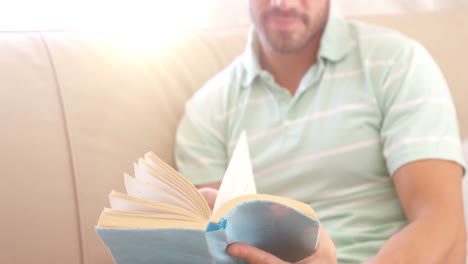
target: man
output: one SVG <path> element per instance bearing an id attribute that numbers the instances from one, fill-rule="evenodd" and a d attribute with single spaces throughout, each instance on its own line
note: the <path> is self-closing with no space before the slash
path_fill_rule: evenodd
<path id="1" fill-rule="evenodd" d="M 199 187 L 217 188 L 241 130 L 246 130 L 257 184 L 258 192 L 285 196 L 308 203 L 318 212 L 323 228 L 317 251 L 301 263 L 335 263 L 337 257 L 339 263 L 465 263 L 465 232 L 461 188 L 463 164 L 455 112 L 445 80 L 428 53 L 417 43 L 396 32 L 355 22 L 349 22 L 335 15 L 328 0 L 249 0 L 249 7 L 254 27 L 245 52 L 226 69 L 210 81 L 187 103 L 185 116 L 178 127 L 176 157 L 178 169 Z M 247 245 L 235 244 L 228 248 L 229 253 L 253 263 L 285 263 L 272 255 Z"/>

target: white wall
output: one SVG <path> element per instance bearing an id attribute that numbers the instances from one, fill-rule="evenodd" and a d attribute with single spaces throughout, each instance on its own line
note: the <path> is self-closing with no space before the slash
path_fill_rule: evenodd
<path id="1" fill-rule="evenodd" d="M 201 28 L 214 28 L 226 26 L 240 25 L 249 23 L 249 19 L 246 6 L 247 0 L 0 0 L 0 30 L 64 29 L 75 28 L 85 29 L 106 28 L 139 30 L 143 31 L 167 29 L 170 24 L 174 28 L 194 27 Z M 420 12 L 458 8 L 462 6 L 468 6 L 468 0 L 335 0 L 342 8 L 344 15 L 368 15 L 395 14 L 409 12 Z"/>
<path id="2" fill-rule="evenodd" d="M 343 14 L 352 16 L 365 15 L 390 15 L 414 12 L 427 12 L 457 9 L 463 7 L 468 9 L 468 0 L 332 0 L 338 5 Z M 246 0 L 203 0 L 210 3 L 209 19 L 205 22 L 207 26 L 211 26 L 236 25 L 249 23 Z"/>
<path id="3" fill-rule="evenodd" d="M 353 15 L 364 15 L 387 14 L 398 14 L 410 12 L 427 12 L 441 10 L 446 10 L 458 8 L 462 6 L 468 7 L 468 0 L 337 0 L 346 14 Z"/>

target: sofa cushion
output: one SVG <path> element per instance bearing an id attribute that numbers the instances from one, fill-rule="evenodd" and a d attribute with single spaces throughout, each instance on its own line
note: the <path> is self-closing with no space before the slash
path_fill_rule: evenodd
<path id="1" fill-rule="evenodd" d="M 0 161 L 2 172 L 0 188 L 1 199 L 0 200 L 2 232 L 0 242 L 0 263 L 81 263 L 79 214 L 76 204 L 76 189 L 69 151 L 67 129 L 65 125 L 61 97 L 52 68 L 48 52 L 40 35 L 32 32 L 11 32 L 0 34 L 0 118 L 1 122 L 0 137 Z"/>

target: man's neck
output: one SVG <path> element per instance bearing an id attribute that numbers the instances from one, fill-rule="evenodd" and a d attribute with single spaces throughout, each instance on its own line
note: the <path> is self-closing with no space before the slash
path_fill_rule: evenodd
<path id="1" fill-rule="evenodd" d="M 317 62 L 319 46 L 320 46 L 320 39 L 311 41 L 309 45 L 299 51 L 290 53 L 279 53 L 267 48 L 261 47 L 260 56 L 260 63 L 262 68 L 271 73 L 274 77 L 276 82 L 282 87 L 286 89 L 293 95 L 294 95 L 298 88 L 303 77 L 310 68 L 313 65 Z"/>

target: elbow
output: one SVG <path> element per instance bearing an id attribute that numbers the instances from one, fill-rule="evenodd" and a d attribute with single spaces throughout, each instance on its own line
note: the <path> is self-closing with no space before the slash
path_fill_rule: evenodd
<path id="1" fill-rule="evenodd" d="M 465 264 L 467 259 L 466 257 L 467 245 L 467 238 L 466 231 L 463 227 L 463 231 L 461 232 L 460 233 L 457 238 L 458 239 L 456 247 L 458 248 L 458 252 L 457 252 L 460 257 L 460 262 L 458 263 L 462 263 Z"/>
<path id="2" fill-rule="evenodd" d="M 459 225 L 459 228 L 457 228 L 452 244 L 452 246 L 448 253 L 447 257 L 448 261 L 449 259 L 450 261 L 446 263 L 456 263 L 465 264 L 467 260 L 466 256 L 467 248 L 467 236 L 464 222 L 463 224 Z"/>

